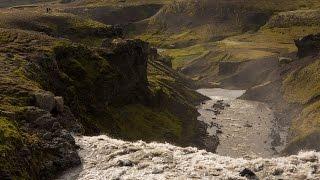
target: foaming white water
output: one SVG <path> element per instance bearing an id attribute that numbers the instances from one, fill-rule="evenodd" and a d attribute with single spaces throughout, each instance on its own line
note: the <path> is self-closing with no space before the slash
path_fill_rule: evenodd
<path id="1" fill-rule="evenodd" d="M 146 143 L 142 141 L 134 142 L 129 142 L 113 139 L 104 135 L 90 137 L 76 137 L 76 142 L 82 148 L 79 152 L 83 163 L 82 167 L 78 169 L 79 175 L 71 177 L 71 174 L 67 174 L 60 179 L 80 179 L 84 180 L 95 179 L 186 179 L 247 179 L 240 176 L 239 172 L 246 168 L 251 169 L 260 179 L 320 179 L 319 161 L 320 157 L 320 153 L 312 152 L 305 152 L 295 156 L 268 159 L 258 158 L 253 159 L 233 158 L 218 155 L 194 148 L 189 147 L 187 148 L 177 147 L 170 144 L 152 143 Z"/>

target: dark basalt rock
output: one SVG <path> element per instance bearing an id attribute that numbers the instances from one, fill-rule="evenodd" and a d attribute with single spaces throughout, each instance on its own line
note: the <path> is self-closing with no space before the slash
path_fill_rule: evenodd
<path id="1" fill-rule="evenodd" d="M 297 40 L 295 40 L 295 45 L 297 46 L 298 50 L 298 57 L 302 58 L 308 56 L 312 55 L 316 55 L 319 54 L 320 50 L 320 34 L 312 34 L 310 35 L 309 35 Z"/>
<path id="2" fill-rule="evenodd" d="M 74 139 L 70 132 L 74 129 L 79 132 L 82 132 L 78 128 L 82 127 L 74 117 L 68 113 L 61 114 L 57 113 L 55 118 L 52 114 L 47 111 L 40 109 L 36 107 L 28 107 L 23 113 L 19 115 L 21 119 L 25 119 L 21 123 L 21 124 L 26 132 L 30 132 L 39 134 L 40 140 L 39 144 L 34 144 L 32 148 L 27 146 L 22 149 L 20 153 L 21 159 L 28 159 L 31 161 L 33 156 L 36 154 L 34 153 L 47 154 L 39 165 L 38 173 L 37 173 L 40 179 L 47 179 L 66 169 L 81 164 L 80 158 L 77 153 L 77 147 Z M 63 128 L 69 128 L 67 130 Z"/>
<path id="3" fill-rule="evenodd" d="M 258 180 L 259 179 L 253 171 L 247 168 L 243 169 L 240 173 L 240 176 L 245 177 L 248 179 L 253 180 Z"/>
<path id="4" fill-rule="evenodd" d="M 226 103 L 222 100 L 218 100 L 217 102 L 212 105 L 212 109 L 207 109 L 210 111 L 214 112 L 215 115 L 217 115 L 221 114 L 221 111 L 228 107 L 230 107 L 230 104 Z"/>
<path id="5" fill-rule="evenodd" d="M 125 166 L 129 166 L 129 167 L 133 166 L 133 162 L 129 160 L 119 160 L 117 164 L 117 165 L 122 167 Z"/>

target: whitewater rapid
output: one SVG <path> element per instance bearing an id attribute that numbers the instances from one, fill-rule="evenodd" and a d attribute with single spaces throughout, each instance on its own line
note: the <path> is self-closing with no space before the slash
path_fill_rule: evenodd
<path id="1" fill-rule="evenodd" d="M 101 180 L 110 179 L 183 179 L 248 179 L 245 177 L 240 176 L 240 172 L 246 168 L 251 170 L 261 179 L 320 179 L 320 172 L 319 164 L 320 154 L 315 152 L 304 152 L 294 156 L 267 159 L 261 158 L 246 159 L 242 158 L 232 158 L 215 154 L 189 147 L 185 148 L 174 146 L 170 144 L 152 143 L 146 143 L 142 141 L 134 142 L 129 142 L 113 139 L 105 135 L 90 137 L 76 137 L 76 142 L 82 148 L 79 152 L 82 159 L 82 167 L 80 167 L 73 173 L 68 173 L 59 179 Z"/>

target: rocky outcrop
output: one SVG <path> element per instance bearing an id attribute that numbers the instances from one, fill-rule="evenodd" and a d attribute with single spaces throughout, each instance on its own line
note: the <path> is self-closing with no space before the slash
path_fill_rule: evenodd
<path id="1" fill-rule="evenodd" d="M 216 147 L 216 142 L 211 143 L 206 134 L 205 125 L 197 120 L 198 112 L 194 106 L 206 98 L 195 92 L 191 81 L 174 72 L 149 44 L 139 40 L 126 40 L 117 38 L 112 40 L 106 45 L 100 48 L 87 48 L 78 44 L 66 43 L 58 44 L 54 47 L 53 56 L 43 55 L 34 57 L 29 67 L 29 77 L 42 84 L 45 88 L 64 98 L 64 104 L 69 106 L 75 117 L 79 119 L 85 130 L 85 134 L 94 135 L 101 133 L 107 133 L 120 138 L 131 140 L 143 139 L 147 141 L 165 141 L 179 144 L 183 146 L 195 146 L 213 151 Z M 60 107 L 56 97 L 55 104 L 50 103 L 50 110 L 54 105 L 53 112 Z M 207 142 L 213 144 L 208 147 Z M 48 98 L 46 94 L 42 99 Z M 128 126 L 131 122 L 135 125 Z M 155 126 L 155 124 L 163 124 Z"/>
<path id="2" fill-rule="evenodd" d="M 2 111 L 1 116 L 1 123 L 0 134 L 1 146 L 0 150 L 2 154 L 0 158 L 1 163 L 0 168 L 0 179 L 7 177 L 10 179 L 13 177 L 19 177 L 25 179 L 49 179 L 55 176 L 60 172 L 68 168 L 80 165 L 81 161 L 77 153 L 77 146 L 71 133 L 83 133 L 82 126 L 81 126 L 68 107 L 64 107 L 63 111 L 55 111 L 50 112 L 50 107 L 53 110 L 54 99 L 52 99 L 42 106 L 38 108 L 36 97 L 39 98 L 39 93 L 34 94 L 34 104 L 32 103 L 17 112 L 11 112 L 11 113 Z M 16 122 L 6 129 L 5 122 Z M 11 140 L 8 133 L 17 138 Z M 46 98 L 51 97 L 48 94 L 44 94 Z M 9 129 L 9 128 L 16 129 L 13 131 Z M 3 140 L 7 141 L 3 145 Z M 63 104 L 57 104 L 57 107 Z M 3 138 L 8 138 L 7 140 Z"/>
<path id="3" fill-rule="evenodd" d="M 91 50 L 80 45 L 69 43 L 57 45 L 54 49 L 54 57 L 43 56 L 35 57 L 29 67 L 30 71 L 29 76 L 35 79 L 43 85 L 47 89 L 65 98 L 63 103 L 60 98 L 56 97 L 49 93 L 43 93 L 37 96 L 37 101 L 40 106 L 52 111 L 54 108 L 61 111 L 61 104 L 65 103 L 70 107 L 72 112 L 81 120 L 88 134 L 95 134 L 108 129 L 109 133 L 111 128 L 104 126 L 100 126 L 92 122 L 91 117 L 100 114 L 105 114 L 108 119 L 108 113 L 106 108 L 109 106 L 119 107 L 128 104 L 136 103 L 147 104 L 150 98 L 147 77 L 147 64 L 149 49 L 148 44 L 138 40 L 130 40 L 114 39 L 108 48 L 103 48 Z M 112 119 L 109 119 L 107 123 L 113 124 Z"/>
<path id="4" fill-rule="evenodd" d="M 37 134 L 40 142 L 30 147 L 24 147 L 23 152 L 25 152 L 22 157 L 18 157 L 18 163 L 22 159 L 32 162 L 34 158 L 38 160 L 40 164 L 32 164 L 29 171 L 37 170 L 34 173 L 35 177 L 28 177 L 31 178 L 47 179 L 53 177 L 58 173 L 68 168 L 80 165 L 81 161 L 77 153 L 77 147 L 74 139 L 71 133 L 82 133 L 82 126 L 77 121 L 67 106 L 63 113 L 51 114 L 50 112 L 34 107 L 27 107 L 20 115 L 19 122 L 25 132 Z"/>
<path id="5" fill-rule="evenodd" d="M 297 40 L 295 40 L 295 43 L 298 49 L 298 57 L 300 57 L 300 58 L 312 55 L 318 55 L 320 51 L 320 34 L 314 34 L 316 35 L 310 34 L 312 35 L 309 35 Z"/>
<path id="6" fill-rule="evenodd" d="M 31 78 L 27 78 L 28 70 L 28 66 L 34 59 L 38 53 L 41 54 L 44 47 L 50 49 L 52 38 L 44 35 L 33 32 L 28 32 L 17 30 L 10 30 L 0 29 L 0 45 L 0 112 L 0 179 L 48 179 L 52 178 L 58 173 L 67 168 L 75 166 L 80 164 L 80 160 L 77 154 L 77 147 L 71 133 L 78 133 L 83 131 L 81 126 L 68 107 L 62 103 L 62 98 L 45 90 Z"/>
<path id="7" fill-rule="evenodd" d="M 266 25 L 266 27 L 271 28 L 288 28 L 296 26 L 306 26 L 308 27 L 315 26 L 319 25 L 319 21 L 320 17 L 319 13 L 320 11 L 315 9 L 309 9 L 305 10 L 298 10 L 282 12 L 276 14 L 272 16 L 269 20 Z"/>
<path id="8" fill-rule="evenodd" d="M 48 91 L 38 91 L 40 92 L 36 92 L 34 96 L 35 96 L 36 106 L 40 108 L 41 109 L 45 110 L 49 112 L 53 112 L 54 111 L 59 113 L 63 113 L 64 109 L 64 102 L 63 97 L 57 96 L 55 97 L 53 93 Z"/>

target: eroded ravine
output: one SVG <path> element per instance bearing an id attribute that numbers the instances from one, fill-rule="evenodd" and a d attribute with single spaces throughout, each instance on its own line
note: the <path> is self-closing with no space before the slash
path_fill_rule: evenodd
<path id="1" fill-rule="evenodd" d="M 198 108 L 198 110 L 201 115 L 198 119 L 206 123 L 209 126 L 207 130 L 209 134 L 216 134 L 219 136 L 220 144 L 216 152 L 220 155 L 235 157 L 243 157 L 248 156 L 255 157 L 271 157 L 275 154 L 274 147 L 271 146 L 272 138 L 271 133 L 273 126 L 272 120 L 273 122 L 274 117 L 273 113 L 267 105 L 263 103 L 238 99 L 245 91 L 241 90 L 228 90 L 215 88 L 217 89 L 199 89 L 198 92 L 212 99 L 201 104 Z"/>

